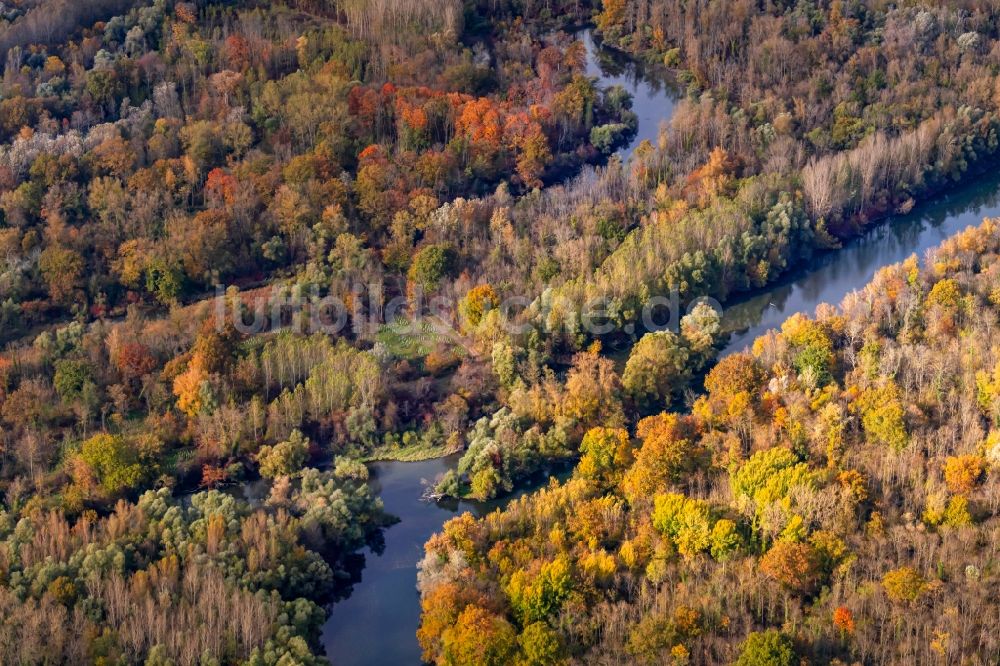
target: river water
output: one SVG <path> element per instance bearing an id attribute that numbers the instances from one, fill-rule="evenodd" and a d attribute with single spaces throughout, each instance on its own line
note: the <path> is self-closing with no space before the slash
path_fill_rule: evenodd
<path id="1" fill-rule="evenodd" d="M 920 256 L 957 232 L 981 223 L 984 218 L 1000 216 L 1000 170 L 992 169 L 968 184 L 916 207 L 909 214 L 896 216 L 872 227 L 863 234 L 845 243 L 841 249 L 825 252 L 813 258 L 805 267 L 791 272 L 762 291 L 726 304 L 722 327 L 731 334 L 721 355 L 743 350 L 762 334 L 781 325 L 784 320 L 797 313 L 814 314 L 817 305 L 824 303 L 838 305 L 849 292 L 863 288 L 880 268 L 903 260 L 914 254 Z"/>
<path id="2" fill-rule="evenodd" d="M 386 511 L 402 520 L 385 531 L 384 551 L 379 555 L 366 551 L 361 578 L 346 599 L 334 604 L 321 639 L 335 666 L 419 665 L 420 650 L 415 637 L 420 611 L 416 582 L 417 564 L 423 556 L 423 545 L 447 520 L 460 512 L 471 511 L 478 516 L 504 505 L 509 499 L 486 503 L 460 502 L 425 502 L 420 499 L 426 485 L 456 464 L 457 456 L 414 463 L 380 462 L 369 465 L 374 490 L 383 498 Z M 894 217 L 845 244 L 842 249 L 817 255 L 806 267 L 792 272 L 766 289 L 727 304 L 722 326 L 731 334 L 722 356 L 746 348 L 756 337 L 798 312 L 813 314 L 819 303 L 838 303 L 848 293 L 864 286 L 879 268 L 923 252 L 966 227 L 978 224 L 985 217 L 1000 216 L 1000 172 L 993 171 L 960 189 L 915 208 L 910 214 Z M 587 47 L 587 75 L 598 77 L 602 86 L 621 84 L 633 95 L 633 110 L 639 117 L 638 133 L 618 154 L 625 160 L 643 139 L 655 142 L 660 124 L 670 118 L 677 95 L 663 76 L 640 67 L 622 55 L 597 48 L 586 31 L 579 36 Z"/>
<path id="3" fill-rule="evenodd" d="M 457 457 L 443 458 L 413 463 L 381 462 L 369 464 L 373 489 L 381 496 L 387 512 L 402 520 L 384 531 L 384 550 L 380 556 L 366 551 L 361 581 L 355 585 L 349 597 L 333 605 L 331 615 L 323 629 L 322 641 L 334 665 L 420 664 L 420 652 L 415 635 L 419 622 L 419 599 L 416 587 L 416 566 L 423 555 L 423 544 L 453 515 L 469 509 L 479 516 L 501 504 L 497 503 L 445 502 L 435 503 L 421 500 L 425 485 L 457 464 Z"/>
<path id="4" fill-rule="evenodd" d="M 597 78 L 601 88 L 620 85 L 632 95 L 632 110 L 638 118 L 638 127 L 633 137 L 615 152 L 625 162 L 642 141 L 647 140 L 656 145 L 660 127 L 672 117 L 679 94 L 672 80 L 667 77 L 665 71 L 657 71 L 633 60 L 619 52 L 597 47 L 590 32 L 586 29 L 575 36 L 586 45 L 586 75 Z"/>
<path id="5" fill-rule="evenodd" d="M 416 588 L 417 564 L 422 557 L 424 544 L 450 517 L 467 510 L 480 515 L 504 505 L 510 498 L 488 503 L 458 502 L 427 502 L 420 499 L 427 485 L 456 464 L 457 456 L 420 462 L 378 462 L 369 465 L 373 488 L 382 498 L 387 512 L 402 520 L 385 531 L 384 549 L 379 556 L 366 549 L 361 578 L 347 598 L 334 604 L 322 635 L 322 643 L 335 666 L 400 666 L 420 663 L 420 650 L 415 637 L 420 615 L 419 598 Z M 632 94 L 632 108 L 639 120 L 637 132 L 617 153 L 624 161 L 644 139 L 655 143 L 660 124 L 670 119 L 678 96 L 664 72 L 648 70 L 621 54 L 597 47 L 587 30 L 576 35 L 585 43 L 587 53 L 586 74 L 598 78 L 601 88 L 619 84 Z"/>

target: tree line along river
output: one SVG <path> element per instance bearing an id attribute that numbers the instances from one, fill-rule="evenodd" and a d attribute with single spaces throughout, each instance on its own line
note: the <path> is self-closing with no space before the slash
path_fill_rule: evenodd
<path id="1" fill-rule="evenodd" d="M 385 531 L 384 548 L 379 555 L 366 550 L 363 572 L 348 597 L 334 604 L 321 639 L 338 666 L 420 664 L 420 651 L 415 635 L 419 623 L 420 607 L 416 584 L 417 564 L 423 556 L 424 543 L 451 517 L 468 510 L 479 516 L 507 504 L 511 496 L 485 503 L 461 501 L 423 502 L 424 486 L 457 464 L 458 455 L 419 462 L 377 462 L 369 465 L 373 489 L 382 497 L 386 511 L 401 520 Z M 791 272 L 770 286 L 727 303 L 722 324 L 730 336 L 721 356 L 746 348 L 754 339 L 796 313 L 812 314 L 819 303 L 839 303 L 846 294 L 867 284 L 879 268 L 924 252 L 964 228 L 978 224 L 985 217 L 1000 216 L 1000 172 L 991 171 L 976 181 L 878 225 L 845 244 L 843 248 L 818 255 L 805 267 Z M 660 72 L 650 71 L 623 55 L 599 48 L 587 30 L 579 34 L 587 49 L 587 74 L 597 78 L 601 86 L 621 85 L 631 93 L 639 122 L 636 134 L 617 154 L 625 160 L 643 139 L 655 141 L 660 125 L 672 116 L 678 93 Z"/>

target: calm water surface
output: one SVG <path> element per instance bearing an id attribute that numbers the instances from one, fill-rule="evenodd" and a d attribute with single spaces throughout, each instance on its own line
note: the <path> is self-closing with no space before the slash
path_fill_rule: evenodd
<path id="1" fill-rule="evenodd" d="M 500 504 L 456 502 L 435 503 L 420 500 L 426 485 L 457 463 L 457 456 L 413 463 L 383 462 L 369 464 L 373 489 L 382 497 L 386 511 L 402 520 L 384 531 L 384 550 L 380 556 L 366 550 L 362 578 L 348 598 L 333 605 L 331 616 L 324 627 L 322 639 L 334 665 L 391 664 L 420 664 L 420 652 L 415 636 L 419 621 L 419 599 L 416 587 L 416 567 L 423 554 L 423 544 L 451 517 L 460 511 L 472 511 L 479 516 Z"/>
<path id="2" fill-rule="evenodd" d="M 625 161 L 642 141 L 647 140 L 656 145 L 660 126 L 668 121 L 673 114 L 677 102 L 681 94 L 665 69 L 650 68 L 630 59 L 624 54 L 597 46 L 589 30 L 577 33 L 576 37 L 585 44 L 587 52 L 586 75 L 597 78 L 601 87 L 620 85 L 632 95 L 632 110 L 638 117 L 637 133 L 615 153 Z"/>
<path id="3" fill-rule="evenodd" d="M 401 519 L 399 523 L 385 530 L 384 549 L 379 555 L 367 550 L 360 581 L 354 585 L 349 597 L 333 605 L 331 614 L 323 629 L 322 641 L 335 666 L 374 666 L 420 664 L 420 650 L 415 637 L 420 611 L 416 582 L 417 564 L 422 557 L 424 544 L 450 517 L 467 510 L 479 515 L 505 505 L 510 498 L 489 503 L 451 502 L 433 503 L 420 500 L 427 485 L 457 463 L 457 456 L 415 463 L 381 462 L 369 465 L 373 488 L 382 498 L 387 512 Z M 597 48 L 588 31 L 577 34 L 587 48 L 586 74 L 598 78 L 601 87 L 620 84 L 633 95 L 632 109 L 640 119 L 636 135 L 617 152 L 625 160 L 644 138 L 655 143 L 660 124 L 671 117 L 677 96 L 664 72 L 645 69 L 620 54 Z"/>
<path id="4" fill-rule="evenodd" d="M 420 612 L 416 582 L 417 564 L 423 555 L 423 545 L 449 517 L 468 510 L 480 516 L 507 503 L 427 502 L 420 500 L 426 486 L 458 462 L 455 456 L 417 463 L 383 462 L 370 464 L 373 488 L 383 499 L 387 511 L 402 520 L 385 531 L 384 549 L 379 555 L 366 550 L 363 570 L 349 597 L 333 605 L 331 617 L 324 626 L 322 640 L 335 666 L 370 666 L 420 664 L 420 650 L 415 638 Z M 802 269 L 793 272 L 765 290 L 727 305 L 723 325 L 731 334 L 723 355 L 744 349 L 753 339 L 797 312 L 812 314 L 819 303 L 838 303 L 848 292 L 863 287 L 880 267 L 903 260 L 914 253 L 920 254 L 948 237 L 988 216 L 1000 216 L 1000 172 L 992 171 L 970 185 L 876 226 L 839 250 L 821 254 Z M 620 84 L 633 94 L 633 109 L 639 117 L 638 133 L 618 154 L 625 160 L 643 139 L 655 142 L 660 124 L 672 115 L 676 94 L 661 74 L 645 71 L 619 54 L 597 50 L 588 31 L 579 35 L 587 47 L 587 73 L 600 79 L 601 86 Z"/>
<path id="5" fill-rule="evenodd" d="M 965 186 L 917 207 L 909 214 L 892 217 L 885 222 L 874 226 L 862 235 L 844 244 L 844 248 L 819 254 L 804 268 L 794 271 L 765 290 L 735 301 L 725 307 L 723 327 L 732 333 L 722 355 L 743 350 L 765 331 L 779 327 L 784 320 L 796 313 L 812 315 L 820 303 L 839 304 L 846 294 L 866 286 L 879 268 L 904 260 L 914 253 L 919 256 L 961 230 L 980 224 L 984 218 L 1000 216 L 1000 170 L 994 168 Z"/>

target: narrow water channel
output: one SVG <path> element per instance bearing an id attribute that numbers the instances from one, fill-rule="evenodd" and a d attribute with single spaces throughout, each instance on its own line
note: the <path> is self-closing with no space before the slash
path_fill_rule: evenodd
<path id="1" fill-rule="evenodd" d="M 575 35 L 587 48 L 586 75 L 597 79 L 601 88 L 619 85 L 632 95 L 632 111 L 636 114 L 638 121 L 637 131 L 631 139 L 617 150 L 616 154 L 625 162 L 644 139 L 656 146 L 660 127 L 672 117 L 680 93 L 665 71 L 655 71 L 619 52 L 596 46 L 590 31 L 586 30 Z"/>
<path id="2" fill-rule="evenodd" d="M 385 531 L 384 551 L 379 555 L 367 550 L 360 581 L 354 585 L 349 597 L 333 605 L 330 616 L 323 629 L 322 640 L 328 655 L 336 655 L 335 666 L 399 666 L 420 664 L 420 651 L 415 635 L 419 622 L 420 609 L 416 583 L 417 564 L 423 556 L 423 545 L 450 517 L 468 510 L 480 516 L 506 504 L 510 497 L 488 503 L 456 502 L 425 502 L 420 499 L 426 484 L 457 464 L 457 457 L 445 458 L 414 463 L 400 462 L 380 462 L 369 465 L 374 490 L 382 497 L 387 512 L 400 518 L 400 522 Z M 587 48 L 586 74 L 597 78 L 601 88 L 619 84 L 632 95 L 632 110 L 638 117 L 637 133 L 617 153 L 624 161 L 644 139 L 655 142 L 660 125 L 671 117 L 678 96 L 665 73 L 644 68 L 622 54 L 597 47 L 588 30 L 577 34 Z"/>
<path id="3" fill-rule="evenodd" d="M 909 214 L 895 216 L 845 243 L 841 249 L 825 252 L 815 257 L 805 267 L 791 272 L 765 290 L 726 304 L 722 327 L 731 334 L 721 355 L 743 350 L 762 334 L 781 325 L 783 321 L 797 313 L 813 315 L 817 306 L 822 303 L 838 305 L 849 292 L 863 288 L 880 268 L 904 260 L 913 254 L 921 255 L 961 230 L 980 224 L 984 218 L 1000 216 L 1000 170 L 993 169 L 964 186 L 916 207 Z"/>
<path id="4" fill-rule="evenodd" d="M 420 500 L 426 484 L 458 463 L 456 456 L 412 463 L 382 462 L 369 464 L 373 490 L 382 498 L 387 512 L 400 518 L 400 522 L 385 530 L 384 550 L 380 556 L 366 550 L 364 568 L 361 577 L 348 598 L 335 604 L 323 631 L 322 640 L 329 655 L 336 655 L 335 666 L 390 664 L 420 664 L 420 652 L 415 635 L 419 622 L 419 600 L 416 588 L 416 565 L 423 556 L 423 544 L 451 517 L 461 511 L 471 511 L 479 516 L 501 505 L 497 503 L 446 502 L 436 503 Z"/>
<path id="5" fill-rule="evenodd" d="M 385 531 L 385 548 L 380 556 L 366 550 L 364 568 L 349 597 L 335 604 L 321 639 L 337 666 L 411 665 L 420 663 L 420 650 L 415 637 L 420 611 L 416 584 L 417 564 L 423 555 L 423 545 L 450 517 L 468 510 L 479 516 L 505 504 L 510 498 L 489 503 L 451 502 L 433 503 L 420 500 L 426 484 L 456 464 L 457 456 L 415 463 L 385 462 L 370 464 L 373 488 L 383 499 L 387 511 L 402 520 Z M 722 355 L 745 349 L 758 335 L 779 325 L 795 312 L 812 314 L 821 302 L 837 304 L 848 293 L 865 285 L 879 268 L 923 252 L 966 227 L 977 224 L 985 217 L 1000 216 L 1000 171 L 993 171 L 964 187 L 873 228 L 836 251 L 821 254 L 801 270 L 794 271 L 765 290 L 728 304 L 722 325 L 731 335 Z M 654 142 L 661 122 L 669 119 L 674 107 L 674 93 L 666 82 L 619 55 L 596 48 L 588 31 L 579 35 L 587 47 L 587 73 L 598 78 L 602 86 L 621 84 L 633 95 L 633 109 L 639 117 L 638 134 L 618 153 L 625 159 L 644 138 Z"/>

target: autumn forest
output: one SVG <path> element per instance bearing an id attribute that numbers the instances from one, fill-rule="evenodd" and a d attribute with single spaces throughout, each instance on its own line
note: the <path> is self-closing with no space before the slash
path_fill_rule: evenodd
<path id="1" fill-rule="evenodd" d="M 988 1 L 766 0 L 8 0 L 0 14 L 0 664 L 293 665 L 423 663 L 447 665 L 670 664 L 996 664 L 1000 655 L 1000 352 L 1000 224 L 1000 4 Z M 844 289 L 828 302 L 798 286 L 835 266 Z M 936 218 L 933 209 L 972 190 L 987 198 Z M 893 259 L 860 263 L 857 251 L 893 242 Z M 784 323 L 736 343 L 771 308 Z"/>

